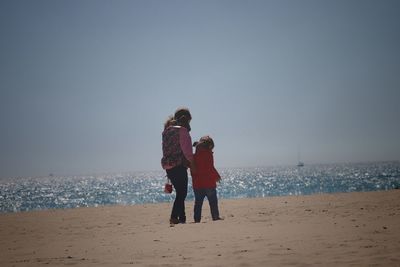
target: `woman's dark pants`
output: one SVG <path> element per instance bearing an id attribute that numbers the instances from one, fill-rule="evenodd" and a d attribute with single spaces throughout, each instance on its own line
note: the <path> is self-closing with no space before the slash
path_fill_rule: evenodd
<path id="1" fill-rule="evenodd" d="M 178 219 L 180 223 L 186 223 L 185 206 L 185 200 L 187 195 L 188 185 L 188 179 L 187 168 L 184 166 L 177 166 L 173 168 L 166 170 L 167 176 L 171 181 L 175 189 L 176 193 L 176 197 L 173 206 L 171 214 L 171 219 Z"/>

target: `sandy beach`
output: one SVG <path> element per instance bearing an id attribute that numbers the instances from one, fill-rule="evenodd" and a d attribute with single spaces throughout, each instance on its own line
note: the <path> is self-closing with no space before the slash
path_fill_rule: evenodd
<path id="1" fill-rule="evenodd" d="M 305 196 L 275 197 L 256 199 L 220 200 L 220 210 L 225 220 L 212 222 L 207 201 L 203 208 L 203 221 L 198 224 L 192 223 L 193 209 L 193 202 L 186 202 L 188 223 L 171 227 L 168 222 L 172 203 L 71 209 L 0 214 L 0 266 L 64 266 L 68 265 L 81 266 L 400 266 L 400 190 L 374 192 L 333 194 Z"/>

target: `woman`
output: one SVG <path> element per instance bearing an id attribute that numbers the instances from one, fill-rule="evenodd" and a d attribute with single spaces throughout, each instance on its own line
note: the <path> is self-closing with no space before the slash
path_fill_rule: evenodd
<path id="1" fill-rule="evenodd" d="M 188 181 L 188 177 L 187 168 L 190 167 L 193 171 L 194 167 L 194 163 L 191 137 L 189 133 L 191 129 L 190 122 L 192 118 L 190 112 L 187 108 L 180 108 L 175 111 L 174 117 L 170 116 L 164 125 L 164 130 L 162 134 L 162 142 L 163 156 L 161 162 L 163 169 L 165 169 L 167 173 L 167 177 L 171 180 L 176 192 L 176 197 L 173 206 L 170 219 L 171 224 L 186 223 L 185 206 L 185 200 L 187 195 Z"/>

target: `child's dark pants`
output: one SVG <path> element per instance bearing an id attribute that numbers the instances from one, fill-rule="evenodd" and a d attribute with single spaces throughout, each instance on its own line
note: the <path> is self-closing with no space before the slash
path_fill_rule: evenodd
<path id="1" fill-rule="evenodd" d="M 219 218 L 218 201 L 216 188 L 208 188 L 206 189 L 194 189 L 195 199 L 194 214 L 194 218 L 195 222 L 200 222 L 201 218 L 202 207 L 204 199 L 207 195 L 207 197 L 210 207 L 212 218 L 214 220 L 218 220 Z"/>

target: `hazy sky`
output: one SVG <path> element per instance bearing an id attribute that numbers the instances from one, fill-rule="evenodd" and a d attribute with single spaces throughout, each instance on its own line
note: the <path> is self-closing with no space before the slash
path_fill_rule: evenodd
<path id="1" fill-rule="evenodd" d="M 215 140 L 215 159 L 217 167 L 296 164 L 298 149 L 305 164 L 355 161 L 400 160 L 400 1 L 320 1 L 255 0 L 169 1 L 160 0 L 126 1 L 36 1 L 2 0 L 0 4 L 0 177 L 29 176 L 56 174 L 77 174 L 121 171 L 160 170 L 161 136 L 164 120 L 180 106 L 189 106 L 193 116 L 191 136 L 194 140 L 209 133 Z"/>

